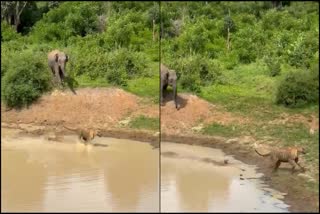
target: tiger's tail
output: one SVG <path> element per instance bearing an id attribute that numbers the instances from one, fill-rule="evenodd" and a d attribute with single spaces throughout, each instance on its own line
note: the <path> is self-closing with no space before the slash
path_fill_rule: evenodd
<path id="1" fill-rule="evenodd" d="M 259 155 L 265 157 L 270 155 L 272 153 L 270 152 L 269 152 L 265 154 L 261 154 L 257 149 L 257 145 L 255 142 L 254 146 L 255 152 Z"/>

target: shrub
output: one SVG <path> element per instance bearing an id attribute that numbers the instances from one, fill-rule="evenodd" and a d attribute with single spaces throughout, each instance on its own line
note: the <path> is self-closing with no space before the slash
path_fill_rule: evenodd
<path id="1" fill-rule="evenodd" d="M 123 48 L 127 48 L 131 47 L 133 49 L 138 50 L 142 48 L 143 44 L 151 40 L 152 36 L 152 32 L 149 30 L 147 30 L 144 14 L 142 17 L 141 13 L 133 12 L 129 12 L 119 17 L 115 16 L 115 17 L 110 18 L 109 22 L 110 24 L 108 28 L 106 33 L 106 37 L 107 43 L 111 44 L 116 48 L 122 47 Z"/>
<path id="2" fill-rule="evenodd" d="M 233 51 L 232 52 L 226 53 L 227 54 L 221 56 L 219 59 L 222 63 L 225 69 L 232 69 L 239 63 L 239 59 L 237 54 Z"/>
<path id="3" fill-rule="evenodd" d="M 221 71 L 220 65 L 215 61 L 199 55 L 194 55 L 192 56 L 178 59 L 177 62 L 173 62 L 169 63 L 169 67 L 176 70 L 178 75 L 178 79 L 180 83 L 183 88 L 191 91 L 198 92 L 200 91 L 200 86 L 210 85 L 217 82 L 219 79 L 221 74 L 220 69 Z"/>
<path id="4" fill-rule="evenodd" d="M 310 33 L 308 33 L 300 35 L 295 42 L 291 45 L 291 49 L 288 50 L 288 60 L 289 64 L 298 67 L 305 67 L 309 68 L 310 66 L 310 59 L 312 59 L 313 55 L 317 52 L 319 45 L 318 33 L 314 32 Z"/>
<path id="5" fill-rule="evenodd" d="M 70 50 L 70 70 L 75 76 L 79 76 L 84 75 L 88 77 L 92 80 L 99 78 L 106 78 L 108 82 L 116 85 L 125 86 L 127 80 L 132 78 L 146 76 L 146 67 L 149 61 L 145 54 L 139 52 L 131 51 L 125 48 L 119 49 L 113 51 L 107 52 L 102 48 L 96 45 L 99 39 L 97 41 L 96 37 L 92 37 L 92 38 L 84 43 L 80 42 L 74 45 Z"/>
<path id="6" fill-rule="evenodd" d="M 266 57 L 265 60 L 265 62 L 268 68 L 268 75 L 272 77 L 274 77 L 279 75 L 281 71 L 281 68 L 279 60 L 278 60 L 273 57 Z"/>
<path id="7" fill-rule="evenodd" d="M 101 2 L 64 2 L 44 15 L 43 19 L 36 23 L 32 32 L 32 36 L 33 36 L 39 41 L 45 42 L 58 41 L 66 41 L 69 37 L 74 36 L 84 36 L 91 33 L 98 32 L 98 16 L 101 11 Z"/>
<path id="8" fill-rule="evenodd" d="M 282 104 L 289 107 L 298 107 L 306 104 L 313 103 L 319 101 L 319 80 L 316 78 L 319 72 L 319 68 L 317 72 L 307 70 L 309 71 L 302 70 L 288 73 L 282 80 L 279 85 L 276 92 L 276 104 Z"/>
<path id="9" fill-rule="evenodd" d="M 127 80 L 136 77 L 140 76 L 140 77 L 145 75 L 145 71 L 147 62 L 146 59 L 145 55 L 139 52 L 135 52 L 129 51 L 126 49 L 119 49 L 109 54 L 108 65 L 108 71 L 106 75 L 107 78 L 110 83 L 113 83 L 117 85 L 121 85 L 123 86 L 127 85 Z"/>
<path id="10" fill-rule="evenodd" d="M 14 40 L 21 37 L 21 35 L 17 33 L 13 27 L 9 25 L 4 21 L 2 21 L 1 24 L 1 42 L 10 41 L 10 40 Z"/>
<path id="11" fill-rule="evenodd" d="M 240 29 L 235 33 L 231 35 L 231 39 L 233 40 L 232 50 L 238 54 L 239 58 L 239 62 L 246 64 L 249 63 L 253 62 L 258 58 L 260 57 L 262 50 L 261 51 L 261 46 L 265 41 L 265 39 L 263 33 L 259 30 L 258 26 L 252 26 L 254 27 Z"/>
<path id="12" fill-rule="evenodd" d="M 48 91 L 50 88 L 50 79 L 51 77 L 49 72 L 47 72 L 47 68 L 46 64 L 42 61 L 40 55 L 29 51 L 22 52 L 24 53 L 17 54 L 12 57 L 12 62 L 16 62 L 10 64 L 7 71 L 2 79 L 2 86 L 1 90 L 2 94 L 2 98 L 6 105 L 10 107 L 15 107 L 19 108 L 21 107 L 30 105 L 34 101 L 41 96 L 42 93 Z"/>

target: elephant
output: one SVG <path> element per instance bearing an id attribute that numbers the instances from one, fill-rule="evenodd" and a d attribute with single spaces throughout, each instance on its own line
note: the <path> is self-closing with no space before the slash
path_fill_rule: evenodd
<path id="1" fill-rule="evenodd" d="M 163 100 L 163 91 L 166 90 L 168 85 L 169 85 L 172 87 L 173 91 L 173 95 L 176 109 L 179 110 L 178 104 L 177 101 L 177 77 L 176 72 L 177 71 L 168 69 L 165 65 L 161 64 L 160 68 L 161 72 L 161 76 L 160 89 L 161 90 L 160 93 L 161 93 L 160 102 L 162 106 L 164 105 Z"/>
<path id="2" fill-rule="evenodd" d="M 48 53 L 48 65 L 50 68 L 54 77 L 58 80 L 61 85 L 67 75 L 66 74 L 65 70 L 66 68 L 66 63 L 67 63 L 69 58 L 67 54 L 58 50 L 54 50 Z"/>

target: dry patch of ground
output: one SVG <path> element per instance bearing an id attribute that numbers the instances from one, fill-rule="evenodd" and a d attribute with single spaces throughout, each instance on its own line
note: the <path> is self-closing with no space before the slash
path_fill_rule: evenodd
<path id="1" fill-rule="evenodd" d="M 142 98 L 129 93 L 121 89 L 115 88 L 83 88 L 78 90 L 76 95 L 69 91 L 54 91 L 41 97 L 36 103 L 27 108 L 20 110 L 13 109 L 8 111 L 6 111 L 2 104 L 1 110 L 2 114 L 2 122 L 13 123 L 22 123 L 27 124 L 29 123 L 45 125 L 59 125 L 63 124 L 72 125 L 73 127 L 104 128 L 116 127 L 121 119 L 132 114 L 132 117 L 139 115 L 144 115 L 150 117 L 159 117 L 159 105 L 142 102 Z"/>
<path id="2" fill-rule="evenodd" d="M 195 95 L 185 94 L 178 94 L 178 103 L 181 105 L 179 110 L 176 109 L 172 100 L 166 102 L 164 106 L 161 107 L 161 131 L 167 133 L 172 134 L 176 134 L 191 133 L 193 127 L 197 127 L 200 123 L 203 124 L 209 124 L 213 122 L 219 123 L 224 125 L 227 124 L 240 124 L 248 122 L 248 118 L 240 117 L 232 114 L 223 110 L 217 106 L 210 103 L 200 98 Z"/>

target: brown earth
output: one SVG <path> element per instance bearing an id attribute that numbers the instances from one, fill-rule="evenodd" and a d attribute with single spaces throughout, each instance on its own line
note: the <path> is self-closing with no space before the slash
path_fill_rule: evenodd
<path id="1" fill-rule="evenodd" d="M 69 91 L 62 92 L 58 91 L 45 95 L 36 103 L 26 109 L 18 110 L 8 110 L 1 104 L 2 122 L 2 127 L 20 128 L 29 133 L 38 135 L 53 131 L 58 134 L 62 134 L 68 131 L 61 126 L 64 124 L 70 127 L 81 128 L 98 128 L 103 131 L 103 136 L 121 138 L 126 138 L 143 141 L 152 142 L 157 148 L 159 145 L 159 135 L 153 131 L 144 131 L 131 129 L 124 127 L 120 128 L 119 123 L 129 117 L 132 118 L 141 115 L 155 118 L 159 117 L 159 106 L 154 104 L 150 105 L 149 101 L 119 89 L 115 88 L 85 88 L 77 90 L 77 96 Z M 202 127 L 213 122 L 219 123 L 224 125 L 233 124 L 243 124 L 251 122 L 248 118 L 238 116 L 225 111 L 220 107 L 203 100 L 194 95 L 186 94 L 179 94 L 178 100 L 180 105 L 180 110 L 176 110 L 172 101 L 168 95 L 165 99 L 165 106 L 161 106 L 161 140 L 179 143 L 194 144 L 223 149 L 225 153 L 233 155 L 240 160 L 248 164 L 258 165 L 260 171 L 265 174 L 266 182 L 276 189 L 280 191 L 288 193 L 284 200 L 291 206 L 289 211 L 319 211 L 319 195 L 305 190 L 306 180 L 299 176 L 294 176 L 290 175 L 286 172 L 282 172 L 277 175 L 270 174 L 269 167 L 269 162 L 258 157 L 253 151 L 252 147 L 254 139 L 249 136 L 245 136 L 239 141 L 216 137 L 201 136 L 195 131 L 197 127 Z M 319 128 L 316 118 L 309 118 L 299 115 L 287 117 L 289 115 L 282 115 L 283 117 L 270 123 L 275 123 L 302 122 L 314 129 Z"/>
<path id="2" fill-rule="evenodd" d="M 170 99 L 170 95 L 166 96 L 165 102 L 165 106 L 161 106 L 161 129 L 162 133 L 173 134 L 182 134 L 193 133 L 192 128 L 200 124 L 209 124 L 215 122 L 223 125 L 232 124 L 241 124 L 247 122 L 248 118 L 239 117 L 231 114 L 231 113 L 223 111 L 222 109 L 204 100 L 199 98 L 195 95 L 187 94 L 178 94 L 178 102 L 180 105 L 179 111 L 175 109 L 174 103 L 172 100 L 168 100 L 168 96 Z"/>
<path id="3" fill-rule="evenodd" d="M 2 122 L 11 123 L 15 122 L 27 124 L 32 123 L 40 125 L 60 125 L 64 124 L 76 128 L 97 128 L 104 129 L 115 128 L 118 124 L 120 120 L 125 119 L 125 117 L 143 115 L 151 117 L 159 117 L 159 109 L 157 105 L 149 105 L 143 104 L 142 99 L 134 95 L 117 88 L 85 88 L 81 89 L 78 89 L 76 95 L 69 91 L 55 91 L 40 98 L 37 103 L 32 105 L 28 108 L 20 110 L 13 110 L 6 111 L 5 107 L 1 104 Z"/>

